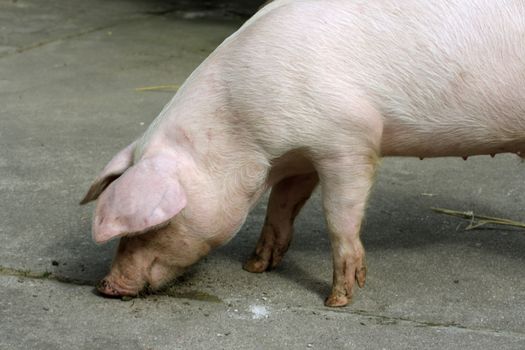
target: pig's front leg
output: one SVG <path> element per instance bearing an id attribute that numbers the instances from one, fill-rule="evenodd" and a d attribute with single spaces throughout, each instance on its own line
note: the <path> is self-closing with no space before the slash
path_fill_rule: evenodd
<path id="1" fill-rule="evenodd" d="M 282 180 L 273 186 L 268 203 L 266 219 L 258 242 L 255 250 L 251 257 L 245 264 L 243 268 L 250 272 L 262 272 L 276 267 L 282 260 L 289 246 L 293 232 L 293 223 L 295 218 L 306 201 L 307 201 L 319 181 L 316 171 L 308 174 L 289 177 Z"/>
<path id="2" fill-rule="evenodd" d="M 364 286 L 366 274 L 365 252 L 359 236 L 361 224 L 363 217 L 367 199 L 372 183 L 377 158 L 374 154 L 358 156 L 344 156 L 340 159 L 332 159 L 321 166 L 319 173 L 321 181 L 323 204 L 331 241 L 333 257 L 333 282 L 331 294 L 325 301 L 325 305 L 334 307 L 347 305 L 351 301 L 353 287 L 356 280 L 360 288 Z"/>

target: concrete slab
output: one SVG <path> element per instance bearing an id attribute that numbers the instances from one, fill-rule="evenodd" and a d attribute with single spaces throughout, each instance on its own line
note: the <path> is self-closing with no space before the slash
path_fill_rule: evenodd
<path id="1" fill-rule="evenodd" d="M 492 228 L 464 231 L 466 221 L 433 213 L 429 207 L 441 207 L 525 221 L 523 163 L 514 156 L 477 157 L 464 161 L 460 159 L 384 159 L 372 196 L 363 233 L 369 269 L 366 289 L 357 291 L 353 305 L 336 311 L 321 306 L 331 284 L 330 248 L 317 194 L 310 200 L 297 222 L 295 239 L 281 267 L 273 272 L 257 275 L 242 271 L 241 264 L 253 250 L 264 216 L 264 202 L 257 206 L 236 238 L 194 267 L 165 294 L 127 302 L 96 297 L 91 285 L 106 273 L 115 244 L 98 247 L 89 237 L 91 208 L 76 205 L 93 178 L 117 150 L 139 135 L 167 102 L 173 92 L 136 92 L 135 88 L 154 85 L 178 84 L 228 35 L 243 22 L 236 16 L 248 12 L 254 2 L 208 3 L 183 3 L 154 1 L 70 2 L 0 1 L 0 209 L 0 349 L 64 349 L 68 348 L 94 349 L 109 346 L 128 349 L 219 348 L 341 348 L 400 349 L 415 348 L 453 349 L 458 348 L 525 348 L 525 234 L 520 230 Z"/>
<path id="2" fill-rule="evenodd" d="M 125 302 L 100 298 L 82 287 L 54 283 L 45 280 L 23 279 L 2 276 L 0 280 L 3 286 L 0 290 L 1 301 L 0 315 L 3 321 L 0 345 L 4 349 L 98 349 L 102 348 L 131 349 L 285 349 L 332 349 L 353 348 L 376 349 L 475 349 L 484 348 L 515 349 L 524 347 L 525 339 L 522 334 L 469 329 L 448 325 L 435 325 L 407 320 L 371 315 L 350 310 L 332 310 L 311 305 L 303 306 L 284 304 L 263 296 L 261 292 L 249 299 L 229 298 L 216 303 L 162 296 L 152 297 Z"/>
<path id="3" fill-rule="evenodd" d="M 126 22 L 156 16 L 163 16 L 167 14 L 173 14 L 183 18 L 218 17 L 239 17 L 244 18 L 249 16 L 261 5 L 261 1 L 255 0 L 196 1 L 186 0 L 116 0 L 112 1 L 94 0 L 88 2 L 49 0 L 44 2 L 32 0 L 0 0 L 0 57 L 15 54 L 43 46 L 51 43 L 70 39 L 94 32 L 107 30 Z"/>

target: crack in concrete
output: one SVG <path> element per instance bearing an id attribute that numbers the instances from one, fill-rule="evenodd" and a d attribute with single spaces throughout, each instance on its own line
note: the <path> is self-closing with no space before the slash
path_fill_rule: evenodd
<path id="1" fill-rule="evenodd" d="M 455 329 L 453 330 L 475 332 L 489 335 L 508 336 L 525 340 L 525 333 L 511 331 L 477 327 L 470 327 L 456 323 L 436 322 L 412 319 L 404 317 L 383 315 L 364 310 L 347 308 L 341 309 L 315 308 L 293 307 L 291 308 L 305 312 L 317 312 L 324 315 L 335 314 L 350 314 L 369 318 L 374 320 L 383 325 L 395 325 L 401 322 L 407 323 L 415 327 Z M 56 274 L 48 271 L 40 272 L 36 272 L 29 270 L 11 268 L 0 266 L 0 276 L 10 276 L 34 279 L 48 280 L 68 284 L 93 287 L 96 283 L 95 281 L 72 278 Z M 194 291 L 188 292 L 166 293 L 164 290 L 159 293 L 154 293 L 154 295 L 162 295 L 171 297 L 200 300 L 200 301 L 217 302 L 215 299 L 208 301 L 209 297 L 206 293 L 206 298 L 193 296 L 196 293 L 203 293 Z M 147 295 L 138 295 L 139 298 Z M 217 297 L 212 296 L 221 302 Z"/>
<path id="2" fill-rule="evenodd" d="M 13 50 L 0 55 L 0 59 L 16 55 L 51 44 L 76 38 L 96 32 L 113 28 L 120 25 L 139 20 L 155 18 L 157 17 L 166 15 L 178 10 L 173 8 L 157 12 L 151 12 L 137 13 L 125 19 L 108 24 L 85 29 L 79 31 L 55 38 L 51 38 L 51 39 L 34 43 L 30 45 Z"/>
<path id="3" fill-rule="evenodd" d="M 224 303 L 221 299 L 214 295 L 201 291 L 186 288 L 182 288 L 178 286 L 175 289 L 173 285 L 169 285 L 155 292 L 150 291 L 147 287 L 135 297 L 127 297 L 129 296 L 120 297 L 124 302 L 136 298 L 145 298 L 149 296 L 166 296 L 174 298 L 178 298 L 209 302 L 214 303 Z M 40 272 L 35 272 L 30 270 L 18 269 L 0 266 L 0 276 L 7 276 L 41 280 L 45 280 L 54 281 L 66 284 L 95 287 L 97 283 L 96 281 L 73 278 L 53 273 L 48 271 Z"/>
<path id="4" fill-rule="evenodd" d="M 53 38 L 46 41 L 40 41 L 24 47 L 18 48 L 16 50 L 4 53 L 5 54 L 0 54 L 0 59 L 3 58 L 12 56 L 41 47 L 57 42 L 59 42 L 79 37 L 92 33 L 103 30 L 112 28 L 122 23 L 107 24 L 109 25 L 95 27 L 86 29 L 81 31 L 65 35 L 57 38 Z"/>
<path id="5" fill-rule="evenodd" d="M 155 11 L 149 11 L 136 13 L 123 20 L 100 26 L 89 28 L 73 33 L 43 41 L 37 42 L 24 47 L 18 48 L 12 51 L 9 51 L 0 55 L 0 59 L 16 55 L 22 53 L 54 43 L 64 41 L 111 28 L 134 21 L 165 16 L 176 12 L 181 18 L 189 19 L 193 18 L 184 16 L 186 15 L 199 12 L 198 10 L 184 9 L 175 7 L 163 10 Z M 212 13 L 215 11 L 222 11 L 228 12 L 240 18 L 248 18 L 251 13 L 247 13 L 240 11 L 230 10 L 228 11 L 219 7 L 208 9 Z"/>
<path id="6" fill-rule="evenodd" d="M 85 286 L 95 286 L 95 281 L 72 278 L 65 276 L 56 274 L 48 271 L 40 272 L 36 272 L 29 270 L 25 270 L 6 267 L 0 266 L 0 276 L 7 276 L 20 277 L 32 279 L 44 279 L 69 284 Z"/>
<path id="7" fill-rule="evenodd" d="M 478 327 L 470 327 L 452 322 L 448 323 L 444 322 L 436 322 L 413 319 L 397 316 L 389 316 L 381 314 L 377 314 L 369 311 L 356 309 L 334 309 L 328 310 L 325 308 L 321 309 L 317 308 L 316 311 L 328 314 L 332 313 L 339 314 L 351 314 L 377 320 L 381 324 L 386 325 L 390 324 L 395 325 L 401 322 L 407 323 L 413 325 L 414 327 L 435 328 L 443 328 L 452 329 L 460 331 L 475 332 L 490 335 L 509 336 L 525 340 L 525 333 L 520 332 Z M 307 311 L 312 311 L 311 309 L 299 308 L 300 310 Z"/>

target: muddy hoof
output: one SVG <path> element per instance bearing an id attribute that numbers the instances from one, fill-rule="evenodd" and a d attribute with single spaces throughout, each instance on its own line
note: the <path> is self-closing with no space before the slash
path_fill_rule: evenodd
<path id="1" fill-rule="evenodd" d="M 269 269 L 269 265 L 268 261 L 263 260 L 263 259 L 256 256 L 252 256 L 243 266 L 243 269 L 249 272 L 254 273 L 261 273 L 266 271 Z"/>
<path id="2" fill-rule="evenodd" d="M 350 300 L 347 296 L 343 295 L 330 295 L 325 301 L 325 306 L 332 307 L 341 307 L 345 306 L 349 304 Z"/>

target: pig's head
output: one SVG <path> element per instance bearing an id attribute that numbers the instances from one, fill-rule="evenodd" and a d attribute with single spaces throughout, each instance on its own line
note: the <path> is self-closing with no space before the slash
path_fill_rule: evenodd
<path id="1" fill-rule="evenodd" d="M 209 252 L 211 246 L 204 240 L 184 234 L 175 220 L 164 227 L 153 230 L 144 234 L 132 236 L 125 236 L 120 239 L 118 249 L 109 274 L 97 284 L 97 288 L 100 293 L 109 296 L 122 296 L 127 295 L 132 296 L 136 295 L 146 286 L 153 290 L 159 289 L 166 283 L 183 272 L 185 268 L 194 263 Z"/>
<path id="2" fill-rule="evenodd" d="M 80 204 L 83 204 L 98 198 L 92 225 L 93 238 L 98 243 L 103 243 L 115 238 L 121 238 L 116 256 L 113 262 L 110 273 L 100 282 L 97 288 L 103 294 L 111 296 L 136 295 L 148 284 L 152 289 L 157 289 L 182 272 L 184 268 L 194 263 L 210 251 L 210 242 L 194 232 L 181 212 L 187 204 L 186 194 L 177 175 L 178 165 L 177 158 L 167 154 L 159 154 L 149 157 L 144 157 L 133 165 L 133 154 L 134 148 L 132 144 L 116 155 L 97 178 Z"/>

